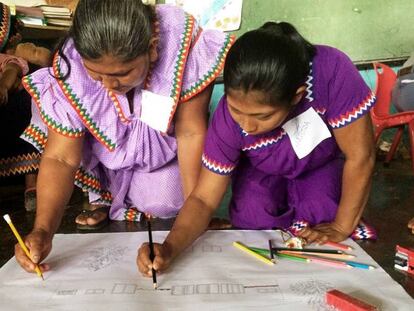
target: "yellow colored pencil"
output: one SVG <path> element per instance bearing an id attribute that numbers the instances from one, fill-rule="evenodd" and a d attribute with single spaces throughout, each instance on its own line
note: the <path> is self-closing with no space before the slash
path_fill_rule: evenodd
<path id="1" fill-rule="evenodd" d="M 235 241 L 234 243 L 233 241 L 233 246 L 251 255 L 257 259 L 265 263 L 270 265 L 274 265 L 274 262 L 269 259 L 268 258 L 257 253 L 253 251 L 243 244 L 241 242 Z"/>
<path id="2" fill-rule="evenodd" d="M 26 246 L 20 235 L 13 224 L 9 215 L 8 214 L 4 214 L 3 217 L 10 227 L 15 236 L 18 241 L 19 244 L 23 250 L 27 257 L 31 259 L 29 251 Z M 40 266 L 36 264 L 35 271 L 40 278 L 41 276 L 42 280 L 44 280 L 43 275 L 39 267 Z"/>

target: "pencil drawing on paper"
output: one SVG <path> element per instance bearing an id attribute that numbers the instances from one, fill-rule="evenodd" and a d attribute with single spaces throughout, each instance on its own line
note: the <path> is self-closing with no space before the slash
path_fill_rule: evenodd
<path id="1" fill-rule="evenodd" d="M 93 271 L 97 271 L 112 265 L 117 264 L 121 260 L 128 249 L 127 247 L 101 247 L 93 249 L 88 252 L 88 256 L 85 260 L 84 264 L 88 270 Z"/>
<path id="2" fill-rule="evenodd" d="M 290 285 L 290 289 L 294 293 L 300 296 L 306 297 L 308 305 L 314 310 L 322 311 L 335 310 L 326 305 L 325 300 L 325 293 L 329 290 L 334 289 L 331 283 L 312 279 L 311 280 L 301 281 L 294 283 Z"/>

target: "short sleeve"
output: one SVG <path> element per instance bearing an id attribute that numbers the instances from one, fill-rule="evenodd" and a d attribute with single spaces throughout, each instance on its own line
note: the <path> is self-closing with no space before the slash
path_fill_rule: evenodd
<path id="1" fill-rule="evenodd" d="M 331 72 L 326 74 L 328 81 L 327 87 L 328 99 L 328 105 L 326 114 L 329 125 L 334 129 L 343 127 L 355 121 L 369 112 L 370 108 L 375 104 L 375 96 L 363 79 L 355 66 L 346 54 L 336 49 L 331 48 L 324 53 L 332 54 L 326 58 L 326 62 L 321 61 L 322 65 Z"/>
<path id="2" fill-rule="evenodd" d="M 224 96 L 220 101 L 211 121 L 207 134 L 202 160 L 203 166 L 215 173 L 222 175 L 231 175 L 238 163 L 241 152 L 242 141 L 242 137 L 241 133 L 238 129 L 237 125 L 231 117 L 227 109 L 225 98 Z"/>
<path id="3" fill-rule="evenodd" d="M 215 30 L 204 30 L 196 25 L 191 45 L 189 52 L 184 73 L 180 99 L 180 101 L 186 101 L 193 97 L 205 89 L 221 72 L 223 68 L 226 55 L 230 47 L 234 40 L 234 37 L 228 34 Z"/>
<path id="4" fill-rule="evenodd" d="M 70 137 L 79 137 L 83 135 L 85 131 L 85 127 L 80 118 L 68 101 L 64 95 L 56 79 L 51 74 L 48 68 L 42 68 L 34 73 L 23 78 L 22 82 L 27 91 L 31 94 L 32 98 L 36 105 L 41 119 L 47 126 L 47 127 L 60 134 Z"/>

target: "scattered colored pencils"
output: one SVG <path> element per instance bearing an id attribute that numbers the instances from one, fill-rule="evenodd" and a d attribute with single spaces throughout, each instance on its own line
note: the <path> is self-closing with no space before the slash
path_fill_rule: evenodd
<path id="1" fill-rule="evenodd" d="M 348 254 L 344 253 L 339 254 L 331 253 L 323 253 L 313 252 L 309 252 L 303 251 L 305 252 L 295 251 L 279 251 L 276 253 L 282 253 L 296 255 L 294 254 L 305 255 L 309 255 L 326 258 L 335 259 L 345 260 L 355 258 L 355 255 Z"/>
<path id="2" fill-rule="evenodd" d="M 8 214 L 4 214 L 3 217 L 10 227 L 16 238 L 17 239 L 20 246 L 28 258 L 31 259 L 30 253 L 25 244 L 23 240 L 13 224 L 11 219 L 9 215 Z M 39 277 L 41 277 L 43 281 L 44 279 L 43 275 L 40 269 L 38 264 L 36 264 L 35 271 Z"/>
<path id="3" fill-rule="evenodd" d="M 149 218 L 147 221 L 148 234 L 149 238 L 150 257 L 150 261 L 151 259 L 152 263 L 155 257 L 154 248 L 152 237 L 151 222 Z M 156 275 L 156 271 L 153 267 L 152 269 L 152 273 L 153 285 L 154 289 L 157 289 L 157 282 Z"/>
<path id="4" fill-rule="evenodd" d="M 248 254 L 265 263 L 270 265 L 274 265 L 274 262 L 270 259 L 252 250 L 248 247 L 241 243 L 241 242 L 236 241 L 232 243 L 234 244 L 232 245 L 239 249 Z"/>

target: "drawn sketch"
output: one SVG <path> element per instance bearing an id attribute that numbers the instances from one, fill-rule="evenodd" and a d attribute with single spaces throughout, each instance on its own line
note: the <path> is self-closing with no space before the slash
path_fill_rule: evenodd
<path id="1" fill-rule="evenodd" d="M 127 247 L 101 247 L 99 248 L 95 248 L 88 252 L 89 256 L 85 259 L 84 264 L 88 270 L 93 271 L 97 271 L 114 264 L 120 261 L 123 257 L 125 253 L 128 249 Z"/>
<path id="2" fill-rule="evenodd" d="M 203 245 L 202 247 L 202 251 L 205 253 L 211 252 L 212 253 L 217 253 L 222 252 L 222 248 L 220 246 L 216 245 Z"/>
<path id="3" fill-rule="evenodd" d="M 325 295 L 328 290 L 333 289 L 333 286 L 328 282 L 318 280 L 310 279 L 312 280 L 302 281 L 298 282 L 291 285 L 290 288 L 294 293 L 307 298 L 307 303 L 312 310 L 325 311 L 332 311 L 336 308 L 331 308 L 325 304 Z"/>
<path id="4" fill-rule="evenodd" d="M 69 296 L 67 295 L 73 296 L 77 294 L 77 290 L 75 289 L 71 289 L 69 290 L 59 290 L 57 291 L 57 295 L 62 296 Z"/>
<path id="5" fill-rule="evenodd" d="M 98 289 L 88 289 L 85 291 L 85 295 L 100 295 L 105 293 L 105 289 L 100 288 Z"/>
<path id="6" fill-rule="evenodd" d="M 379 302 L 383 311 L 403 310 L 412 311 L 412 298 L 380 268 L 374 271 L 351 269 L 338 269 L 330 267 L 280 260 L 275 266 L 270 266 L 248 256 L 232 246 L 233 241 L 243 241 L 246 245 L 265 248 L 269 239 L 281 245 L 281 237 L 274 231 L 257 231 L 229 230 L 229 231 L 208 231 L 190 248 L 190 252 L 178 257 L 172 269 L 157 276 L 159 289 L 154 291 L 151 278 L 144 278 L 139 275 L 136 265 L 137 247 L 148 240 L 147 232 L 119 233 L 103 233 L 75 235 L 55 235 L 54 246 L 48 262 L 53 265 L 51 271 L 46 272 L 44 282 L 36 276 L 22 271 L 14 258 L 0 269 L 0 298 L 2 311 L 26 311 L 28 305 L 34 310 L 68 311 L 72 309 L 90 311 L 104 309 L 109 311 L 162 310 L 194 310 L 194 305 L 198 311 L 251 310 L 276 309 L 286 311 L 298 310 L 323 311 L 332 311 L 324 303 L 325 292 L 332 288 L 358 293 Z M 355 249 L 351 252 L 362 262 L 376 264 L 354 241 L 348 240 L 344 243 L 351 245 Z M 169 232 L 154 231 L 154 238 L 161 242 Z"/>

